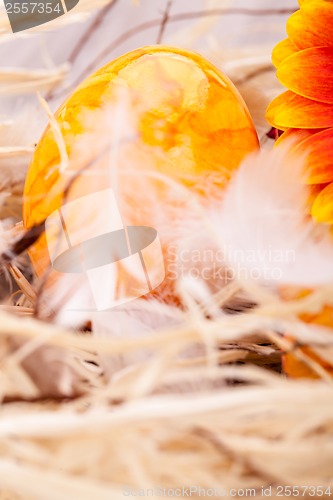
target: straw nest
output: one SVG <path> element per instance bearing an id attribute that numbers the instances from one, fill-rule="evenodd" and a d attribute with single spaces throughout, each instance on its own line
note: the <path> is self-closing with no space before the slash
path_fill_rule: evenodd
<path id="1" fill-rule="evenodd" d="M 37 284 L 33 281 L 27 258 L 22 257 L 4 267 L 0 330 L 1 370 L 0 386 L 2 402 L 0 425 L 0 498 L 10 500 L 118 499 L 127 496 L 155 497 L 189 495 L 193 498 L 227 494 L 234 497 L 263 496 L 263 487 L 274 498 L 289 493 L 277 487 L 300 486 L 300 497 L 320 496 L 319 485 L 324 491 L 333 481 L 333 381 L 323 369 L 299 349 L 305 342 L 333 362 L 333 336 L 328 328 L 302 323 L 302 312 L 317 311 L 332 299 L 333 285 L 315 289 L 311 295 L 287 303 L 259 288 L 247 289 L 247 303 L 257 303 L 256 309 L 239 304 L 239 285 L 232 283 L 209 299 L 209 304 L 203 305 L 184 297 L 187 307 L 178 312 L 177 326 L 170 325 L 141 336 L 129 328 L 128 335 L 120 338 L 90 334 L 89 329 L 74 331 L 33 318 Z M 12 121 L 7 118 L 1 124 L 2 205 L 3 245 L 6 249 L 19 230 L 24 176 L 33 150 L 33 140 L 20 138 L 21 116 Z M 268 131 L 263 119 L 263 110 L 270 97 L 277 92 L 276 83 L 267 58 L 255 46 L 252 53 L 248 48 L 225 51 L 222 58 L 224 67 L 238 83 L 254 115 L 258 129 L 263 136 Z M 48 92 L 60 86 L 70 67 L 48 70 L 4 70 L 1 74 L 0 91 L 3 96 L 23 93 Z M 318 380 L 289 380 L 283 374 L 281 368 L 281 352 L 290 350 L 318 373 Z M 85 15 L 103 4 L 85 0 L 81 6 Z M 78 11 L 53 27 L 60 29 L 62 22 L 80 22 L 82 13 Z M 151 314 L 169 315 L 169 309 L 160 304 Z M 201 20 L 192 30 L 208 29 L 207 20 Z M 210 48 L 212 57 L 218 58 L 219 46 Z M 294 341 L 283 338 L 283 332 L 292 332 Z M 206 313 L 210 311 L 224 310 L 224 315 Z M 8 298 L 9 283 L 14 293 Z M 150 314 L 148 301 L 145 314 Z"/>

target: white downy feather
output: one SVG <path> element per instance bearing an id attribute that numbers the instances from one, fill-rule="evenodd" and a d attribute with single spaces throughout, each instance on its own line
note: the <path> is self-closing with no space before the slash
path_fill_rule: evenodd
<path id="1" fill-rule="evenodd" d="M 225 252 L 226 260 L 240 280 L 251 279 L 264 284 L 285 284 L 311 286 L 327 283 L 333 280 L 333 240 L 329 226 L 316 224 L 307 214 L 309 210 L 308 203 L 309 190 L 304 181 L 304 158 L 291 154 L 289 148 L 281 147 L 271 151 L 264 151 L 246 158 L 233 178 L 226 192 L 221 206 L 213 211 L 213 220 L 219 231 L 220 242 Z"/>

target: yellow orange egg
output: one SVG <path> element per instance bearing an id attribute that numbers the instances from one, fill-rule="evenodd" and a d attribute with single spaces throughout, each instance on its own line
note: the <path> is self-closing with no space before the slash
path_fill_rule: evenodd
<path id="1" fill-rule="evenodd" d="M 68 166 L 62 163 L 59 142 L 53 127 L 48 126 L 38 144 L 26 178 L 23 214 L 24 226 L 29 228 L 43 221 L 66 202 L 109 187 L 128 201 L 122 212 L 127 224 L 140 224 L 160 228 L 158 213 L 169 214 L 167 218 L 171 229 L 186 200 L 186 190 L 202 204 L 219 194 L 245 155 L 258 148 L 258 139 L 246 105 L 230 80 L 213 65 L 200 55 L 186 50 L 162 46 L 154 46 L 135 50 L 109 63 L 84 81 L 56 112 L 55 117 L 62 136 L 69 160 Z M 30 249 L 30 255 L 37 274 L 42 274 L 50 263 L 45 235 Z M 168 190 L 178 184 L 184 188 L 171 200 Z M 168 246 L 172 237 L 172 229 L 166 242 L 162 233 L 162 247 Z M 76 224 L 81 227 L 87 222 L 78 213 Z M 151 177 L 150 184 L 143 184 L 142 176 Z M 172 217 L 168 211 L 168 205 L 172 205 Z"/>

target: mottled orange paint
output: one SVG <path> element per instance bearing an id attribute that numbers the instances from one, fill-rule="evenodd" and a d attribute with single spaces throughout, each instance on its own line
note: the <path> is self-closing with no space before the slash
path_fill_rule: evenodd
<path id="1" fill-rule="evenodd" d="M 123 164 L 127 162 L 138 172 L 148 170 L 161 174 L 190 188 L 196 196 L 203 198 L 209 185 L 216 190 L 222 190 L 244 156 L 258 148 L 258 141 L 255 129 L 245 104 L 230 80 L 208 61 L 196 53 L 171 47 L 155 46 L 136 50 L 123 56 L 108 64 L 84 81 L 60 108 L 55 115 L 63 136 L 70 161 L 69 171 L 59 172 L 60 155 L 52 130 L 48 126 L 37 146 L 27 177 L 24 192 L 23 218 L 25 227 L 29 228 L 42 221 L 62 205 L 65 186 L 73 174 L 84 167 L 77 148 L 83 141 L 88 150 L 94 151 L 95 145 L 91 137 L 103 106 L 122 104 L 121 99 L 125 97 L 124 103 L 128 108 L 129 116 L 137 117 L 136 135 L 123 144 L 121 136 L 117 149 L 117 168 L 121 169 Z M 83 177 L 76 181 L 72 196 L 77 196 L 108 187 L 112 162 L 109 155 L 108 162 L 98 163 L 95 176 Z M 45 235 L 30 249 L 30 256 L 38 274 L 42 274 L 49 263 Z M 131 203 L 137 213 L 146 203 L 145 194 L 131 190 Z M 150 206 L 150 213 L 163 209 L 164 188 L 162 184 L 157 188 L 161 207 Z M 149 214 L 143 222 L 149 224 Z M 133 219 L 129 223 L 141 222 Z"/>

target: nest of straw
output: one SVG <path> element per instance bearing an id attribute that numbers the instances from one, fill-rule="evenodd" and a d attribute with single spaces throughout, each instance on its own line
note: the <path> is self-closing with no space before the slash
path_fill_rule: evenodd
<path id="1" fill-rule="evenodd" d="M 323 368 L 300 349 L 303 344 L 309 345 L 328 360 L 333 361 L 333 336 L 329 329 L 303 323 L 301 314 L 320 310 L 332 296 L 332 286 L 319 287 L 312 294 L 287 303 L 259 288 L 248 289 L 246 302 L 239 299 L 241 292 L 238 284 L 231 283 L 210 298 L 209 311 L 224 309 L 224 316 L 207 314 L 207 309 L 190 304 L 187 310 L 179 311 L 179 322 L 139 336 L 129 324 L 128 336 L 118 338 L 91 334 L 89 328 L 73 331 L 34 317 L 37 295 L 28 258 L 24 256 L 4 266 L 0 318 L 1 379 L 0 454 L 0 498 L 10 500 L 118 499 L 127 496 L 189 496 L 196 498 L 207 496 L 262 497 L 265 491 L 273 498 L 284 495 L 284 486 L 298 486 L 302 497 L 320 495 L 312 487 L 325 489 L 333 483 L 333 382 Z M 25 113 L 0 123 L 3 138 L 0 146 L 1 174 L 1 216 L 6 246 L 16 240 L 20 225 L 23 183 L 36 138 L 28 136 L 22 121 L 34 120 L 35 116 L 27 104 Z M 263 119 L 263 112 L 268 100 L 279 91 L 269 60 L 260 47 L 230 48 L 222 53 L 216 42 L 209 49 L 211 57 L 222 61 L 222 66 L 236 82 L 248 103 L 263 143 L 269 143 L 268 128 Z M 110 6 L 85 0 L 77 10 L 56 22 L 52 29 L 60 32 L 63 23 L 80 23 L 88 17 L 89 25 L 83 24 L 82 36 L 68 64 L 48 69 L 6 68 L 1 71 L 0 93 L 9 99 L 25 94 L 57 92 L 77 55 L 85 49 L 85 41 L 100 25 Z M 318 374 L 317 380 L 290 380 L 281 371 L 281 352 L 290 351 Z M 174 33 L 175 40 L 209 30 L 214 16 L 190 21 L 186 33 Z M 163 37 L 168 18 L 167 10 L 156 24 L 159 39 Z M 5 42 L 9 35 L 5 18 L 1 17 L 0 24 Z M 147 301 L 145 314 L 166 315 L 164 309 L 151 311 Z M 271 23 L 282 31 L 285 20 L 278 17 Z M 282 336 L 285 331 L 293 333 L 293 341 Z M 230 2 L 220 2 L 219 7 L 230 8 Z M 206 9 L 212 9 L 213 2 L 207 2 Z M 254 310 L 248 304 L 258 304 Z"/>

